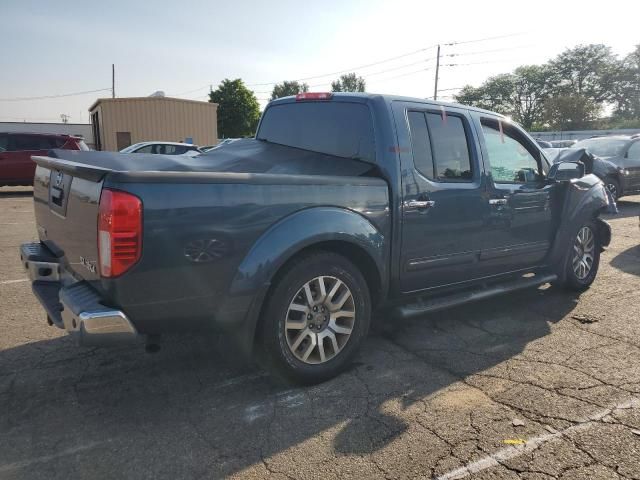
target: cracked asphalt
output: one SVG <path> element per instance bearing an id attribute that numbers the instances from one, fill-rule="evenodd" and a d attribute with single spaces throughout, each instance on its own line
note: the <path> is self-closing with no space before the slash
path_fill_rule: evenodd
<path id="1" fill-rule="evenodd" d="M 2 187 L 0 197 L 0 479 L 133 478 L 137 479 L 218 478 L 327 479 L 462 478 L 485 479 L 640 479 L 640 232 L 638 228 L 640 197 L 630 197 L 620 202 L 620 215 L 609 218 L 613 228 L 613 243 L 602 256 L 600 274 L 591 289 L 579 296 L 548 286 L 516 293 L 398 323 L 368 338 L 354 368 L 336 379 L 308 389 L 283 384 L 259 369 L 240 366 L 222 338 L 185 336 L 167 338 L 159 354 L 148 355 L 140 347 L 78 348 L 62 331 L 46 325 L 45 316 L 29 289 L 16 252 L 20 243 L 36 237 L 30 192 Z"/>

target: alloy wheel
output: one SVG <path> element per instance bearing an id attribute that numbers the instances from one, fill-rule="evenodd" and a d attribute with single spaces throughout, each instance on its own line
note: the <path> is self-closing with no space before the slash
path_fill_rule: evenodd
<path id="1" fill-rule="evenodd" d="M 308 364 L 322 364 L 337 356 L 344 348 L 352 334 L 356 317 L 356 312 L 353 294 L 346 284 L 336 277 L 328 276 L 318 276 L 304 284 L 294 296 L 287 310 L 284 327 L 287 344 L 290 350 L 297 359 Z"/>
<path id="2" fill-rule="evenodd" d="M 572 264 L 574 273 L 579 280 L 583 280 L 587 278 L 593 267 L 595 248 L 595 237 L 591 228 L 587 226 L 583 226 L 578 233 L 574 242 L 573 249 L 574 251 Z"/>

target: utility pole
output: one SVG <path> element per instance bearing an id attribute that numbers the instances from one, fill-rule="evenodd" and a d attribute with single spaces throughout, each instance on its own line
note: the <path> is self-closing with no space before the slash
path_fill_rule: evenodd
<path id="1" fill-rule="evenodd" d="M 115 66 L 116 65 L 112 64 L 112 98 L 115 98 Z"/>
<path id="2" fill-rule="evenodd" d="M 440 51 L 441 47 L 438 43 L 437 50 L 436 64 L 435 75 L 435 81 L 434 94 L 433 99 L 437 101 L 438 87 L 439 70 L 440 62 Z"/>

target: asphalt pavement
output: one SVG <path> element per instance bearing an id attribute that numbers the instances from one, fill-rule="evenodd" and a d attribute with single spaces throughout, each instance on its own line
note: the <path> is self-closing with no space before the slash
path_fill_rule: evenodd
<path id="1" fill-rule="evenodd" d="M 0 479 L 215 479 L 219 478 L 322 479 L 468 478 L 477 479 L 640 479 L 640 196 L 620 201 L 620 215 L 608 218 L 613 227 L 613 245 L 602 255 L 599 275 L 591 289 L 579 296 L 548 285 L 393 324 L 385 333 L 371 334 L 352 369 L 339 377 L 315 387 L 300 388 L 282 383 L 259 368 L 239 365 L 221 337 L 184 335 L 166 338 L 159 353 L 147 355 L 141 347 L 79 348 L 60 330 L 48 326 L 18 260 L 18 244 L 36 238 L 30 190 L 0 187 Z"/>

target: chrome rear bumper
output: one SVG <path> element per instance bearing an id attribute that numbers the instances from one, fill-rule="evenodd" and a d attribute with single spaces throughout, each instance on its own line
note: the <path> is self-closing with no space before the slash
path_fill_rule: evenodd
<path id="1" fill-rule="evenodd" d="M 32 290 L 46 311 L 50 323 L 64 329 L 82 345 L 93 346 L 109 345 L 137 341 L 142 338 L 128 317 L 123 311 L 105 306 L 100 295 L 86 281 L 77 281 L 65 275 L 59 258 L 55 257 L 45 246 L 39 243 L 22 244 L 20 251 L 21 260 L 32 281 Z"/>

